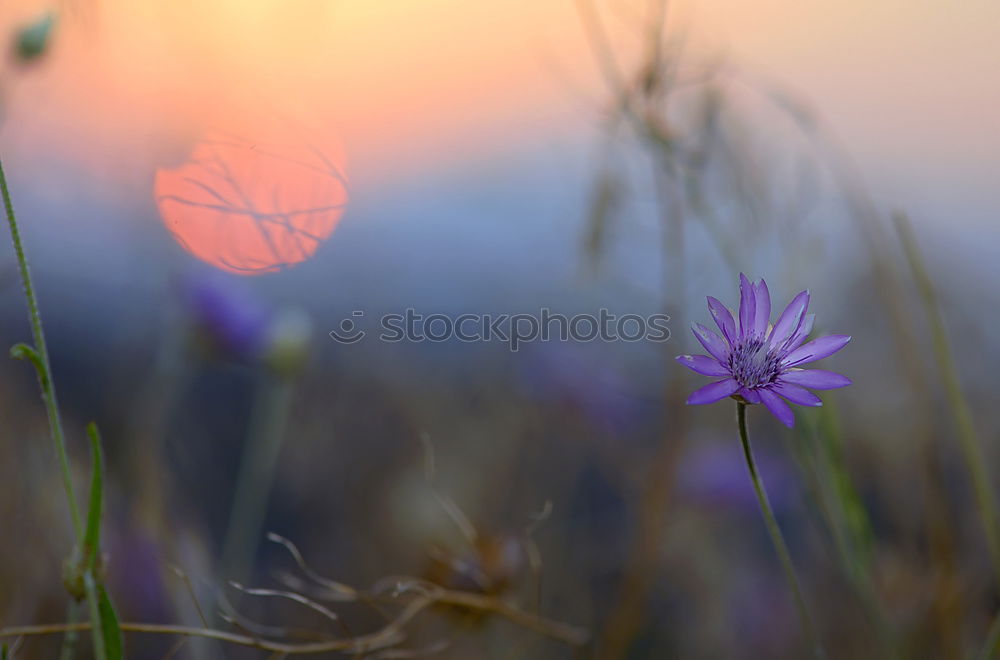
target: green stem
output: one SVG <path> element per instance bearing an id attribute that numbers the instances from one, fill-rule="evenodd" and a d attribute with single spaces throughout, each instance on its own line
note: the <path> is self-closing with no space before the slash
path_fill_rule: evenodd
<path id="1" fill-rule="evenodd" d="M 69 459 L 58 406 L 51 366 L 35 292 L 23 246 L 4 170 L 0 162 L 0 187 L 28 308 L 34 346 L 17 345 L 11 348 L 11 356 L 29 359 L 35 368 L 47 413 L 51 434 L 60 466 L 62 480 L 69 507 L 76 545 L 70 561 L 73 573 L 67 574 L 68 586 L 78 575 L 83 581 L 91 618 L 94 658 L 104 660 L 108 658 L 104 634 L 106 621 L 102 620 L 99 599 L 99 582 L 96 576 L 96 564 L 99 551 L 101 490 L 100 441 L 94 426 L 89 429 L 94 447 L 94 483 L 91 488 L 91 499 L 86 532 L 84 528 L 74 489 Z M 76 637 L 67 634 L 63 643 L 60 658 L 72 657 Z"/>
<path id="2" fill-rule="evenodd" d="M 45 338 L 33 284 L 31 278 L 3 168 L 0 161 L 0 191 L 2 195 L 29 312 L 34 348 L 39 358 L 39 369 L 38 378 L 47 413 L 53 441 L 59 461 L 62 479 L 70 511 L 75 538 L 78 542 L 82 540 L 83 528 L 72 481 L 69 458 L 67 453 Z"/>
<path id="3" fill-rule="evenodd" d="M 60 653 L 59 660 L 73 660 L 78 634 L 74 629 L 73 631 L 67 631 L 64 635 L 63 642 Z M 78 608 L 77 603 L 71 598 L 67 610 L 67 621 L 71 624 L 77 623 L 78 614 L 77 612 Z"/>
<path id="4" fill-rule="evenodd" d="M 931 327 L 934 349 L 942 379 L 943 387 L 954 417 L 964 461 L 972 479 L 972 483 L 986 537 L 996 580 L 1000 583 L 1000 529 L 993 489 L 977 435 L 970 406 L 963 393 L 932 280 L 926 269 L 910 224 L 905 216 L 898 214 L 893 219 L 908 262 L 914 276 Z"/>
<path id="5" fill-rule="evenodd" d="M 811 618 L 806 607 L 801 588 L 785 541 L 773 513 L 753 456 L 749 439 L 746 417 L 746 403 L 737 401 L 737 418 L 741 442 L 750 475 L 767 529 L 784 570 L 787 580 L 792 591 L 802 628 L 813 649 L 816 656 L 822 658 L 825 654 L 819 641 Z"/>

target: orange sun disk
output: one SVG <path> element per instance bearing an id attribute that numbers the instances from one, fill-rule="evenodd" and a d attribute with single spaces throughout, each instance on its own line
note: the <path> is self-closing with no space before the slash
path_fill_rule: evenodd
<path id="1" fill-rule="evenodd" d="M 163 221 L 179 243 L 194 256 L 225 271 L 247 275 L 277 272 L 309 259 L 335 228 L 347 203 L 348 191 L 342 152 L 336 149 L 322 149 L 306 140 L 281 138 L 257 141 L 215 131 L 195 145 L 187 161 L 174 169 L 159 169 L 155 175 L 154 194 Z"/>

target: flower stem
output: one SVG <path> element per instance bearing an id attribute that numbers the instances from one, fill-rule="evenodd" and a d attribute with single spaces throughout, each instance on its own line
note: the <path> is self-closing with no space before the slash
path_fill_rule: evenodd
<path id="1" fill-rule="evenodd" d="M 270 375 L 264 375 L 259 383 L 250 424 L 250 436 L 241 459 L 228 528 L 223 546 L 222 570 L 226 579 L 244 582 L 252 576 L 253 561 L 260 543 L 270 494 L 293 398 L 294 386 L 288 377 L 279 376 L 273 381 Z"/>
<path id="2" fill-rule="evenodd" d="M 33 338 L 33 348 L 38 359 L 36 363 L 39 383 L 47 412 L 52 437 L 60 467 L 63 484 L 69 506 L 75 539 L 81 542 L 83 533 L 81 518 L 73 486 L 69 460 L 64 437 L 46 343 L 33 284 L 31 278 L 3 168 L 0 161 L 0 187 L 28 308 Z"/>
<path id="3" fill-rule="evenodd" d="M 806 607 L 801 588 L 785 541 L 773 513 L 753 456 L 749 439 L 746 415 L 746 403 L 737 401 L 737 418 L 740 437 L 747 465 L 765 523 L 773 544 L 783 567 L 787 580 L 792 591 L 802 628 L 813 649 L 816 656 L 822 658 L 825 654 L 819 641 L 811 618 Z"/>
<path id="4" fill-rule="evenodd" d="M 76 630 L 68 631 L 64 634 L 63 641 L 60 652 L 59 660 L 73 660 L 78 634 Z M 71 624 L 77 623 L 78 615 L 78 607 L 76 602 L 71 599 L 67 609 L 67 621 Z"/>

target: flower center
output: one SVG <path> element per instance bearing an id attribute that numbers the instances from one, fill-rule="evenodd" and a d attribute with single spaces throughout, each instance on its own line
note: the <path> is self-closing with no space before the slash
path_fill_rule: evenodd
<path id="1" fill-rule="evenodd" d="M 773 382 L 780 373 L 780 360 L 776 352 L 766 350 L 764 338 L 749 337 L 734 347 L 730 354 L 728 366 L 735 380 L 744 388 L 751 389 L 764 386 Z"/>

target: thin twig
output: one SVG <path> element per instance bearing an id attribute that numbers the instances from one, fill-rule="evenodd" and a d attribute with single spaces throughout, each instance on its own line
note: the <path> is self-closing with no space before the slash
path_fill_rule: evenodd
<path id="1" fill-rule="evenodd" d="M 280 545 L 287 550 L 301 571 L 309 578 L 332 593 L 327 596 L 329 600 L 338 600 L 346 602 L 358 601 L 360 595 L 357 590 L 343 583 L 324 577 L 312 569 L 305 561 L 297 546 L 290 540 L 274 532 L 267 533 L 267 540 Z M 329 597 L 335 594 L 335 598 Z"/>
<path id="2" fill-rule="evenodd" d="M 348 628 L 346 623 L 334 612 L 321 604 L 301 594 L 292 591 L 255 588 L 248 588 L 236 582 L 229 582 L 234 589 L 251 596 L 280 598 L 290 600 L 301 604 L 318 613 L 338 626 L 348 637 L 353 636 L 353 632 Z"/>
<path id="3" fill-rule="evenodd" d="M 554 621 L 525 612 L 504 601 L 478 594 L 442 589 L 418 580 L 411 580 L 399 586 L 406 591 L 420 591 L 420 595 L 410 600 L 394 619 L 378 630 L 370 634 L 349 638 L 306 643 L 285 643 L 237 633 L 188 626 L 123 622 L 120 627 L 123 632 L 176 635 L 214 639 L 223 642 L 291 655 L 316 654 L 334 652 L 371 652 L 391 647 L 404 640 L 404 627 L 423 611 L 435 605 L 446 605 L 495 614 L 517 625 L 573 646 L 581 646 L 587 643 L 589 636 L 587 631 L 578 627 Z M 0 628 L 0 638 L 56 634 L 72 631 L 88 631 L 92 626 L 88 623 L 73 624 L 50 624 Z"/>

